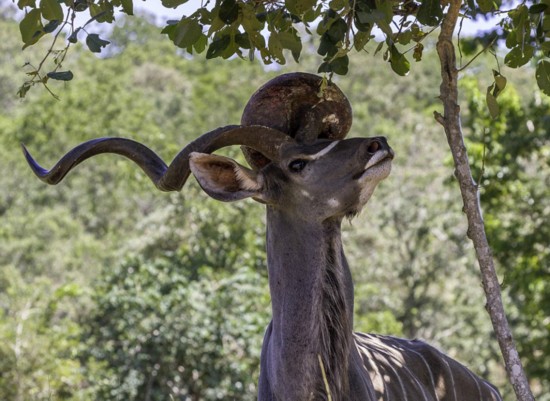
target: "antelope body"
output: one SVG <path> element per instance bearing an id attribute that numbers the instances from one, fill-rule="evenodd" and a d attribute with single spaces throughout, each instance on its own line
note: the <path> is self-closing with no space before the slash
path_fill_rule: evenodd
<path id="1" fill-rule="evenodd" d="M 144 145 L 123 138 L 104 138 L 88 141 L 69 152 L 49 171 L 39 166 L 25 149 L 25 154 L 32 169 L 41 179 L 55 185 L 76 165 L 95 154 L 116 153 L 128 157 L 139 165 L 160 190 L 181 190 L 191 171 L 207 194 L 223 202 L 252 198 L 266 205 L 268 268 L 273 317 L 266 331 L 261 354 L 261 368 L 258 399 L 262 401 L 298 401 L 321 400 L 346 401 L 405 400 L 418 401 L 497 401 L 502 399 L 495 388 L 460 364 L 423 342 L 353 332 L 353 282 L 341 242 L 341 223 L 344 217 L 354 216 L 364 207 L 379 182 L 389 175 L 394 154 L 384 137 L 343 139 L 351 124 L 351 107 L 344 96 L 334 84 L 320 90 L 320 78 L 307 74 L 287 74 L 270 81 L 253 96 L 245 109 L 241 125 L 224 127 L 203 135 L 183 149 L 169 166 Z M 212 154 L 218 148 L 242 144 L 250 169 L 231 159 Z"/>

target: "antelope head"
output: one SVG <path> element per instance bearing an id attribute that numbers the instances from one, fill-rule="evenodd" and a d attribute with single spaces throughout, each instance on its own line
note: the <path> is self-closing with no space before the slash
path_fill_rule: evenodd
<path id="1" fill-rule="evenodd" d="M 192 172 L 206 193 L 218 200 L 232 201 L 249 197 L 276 208 L 287 208 L 289 212 L 307 219 L 323 219 L 333 216 L 354 215 L 364 206 L 377 184 L 389 174 L 393 152 L 383 137 L 343 139 L 351 125 L 351 109 L 346 98 L 334 84 L 320 89 L 321 78 L 308 74 L 296 73 L 283 75 L 267 83 L 254 94 L 245 108 L 241 125 L 221 127 L 201 136 L 186 146 L 169 165 L 145 145 L 126 138 L 100 138 L 85 142 L 68 152 L 49 170 L 43 169 L 23 146 L 25 156 L 32 170 L 40 179 L 49 184 L 58 184 L 71 169 L 90 157 L 102 153 L 115 153 L 131 159 L 148 175 L 158 189 L 165 191 L 180 191 Z M 229 158 L 213 154 L 217 149 L 240 144 L 251 168 L 246 167 Z"/>
<path id="2" fill-rule="evenodd" d="M 287 140 L 279 147 L 277 155 L 261 170 L 250 169 L 227 157 L 196 152 L 190 153 L 190 168 L 204 191 L 214 198 L 223 201 L 231 201 L 249 197 L 285 212 L 299 219 L 320 221 L 333 217 L 349 216 L 358 213 L 370 197 L 376 185 L 389 174 L 393 153 L 384 138 L 355 139 L 331 141 L 320 139 L 306 145 Z"/>

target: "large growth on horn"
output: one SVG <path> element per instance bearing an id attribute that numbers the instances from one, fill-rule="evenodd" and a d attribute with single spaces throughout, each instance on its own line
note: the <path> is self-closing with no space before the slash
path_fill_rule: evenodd
<path id="1" fill-rule="evenodd" d="M 241 125 L 258 125 L 271 127 L 288 135 L 301 143 L 310 143 L 319 138 L 333 140 L 339 140 L 345 138 L 351 127 L 352 121 L 352 110 L 349 101 L 340 89 L 334 84 L 316 75 L 304 73 L 291 73 L 279 76 L 266 83 L 254 93 L 245 107 L 241 120 Z M 243 147 L 243 151 L 247 160 L 252 167 L 259 169 L 269 162 L 259 154 L 250 148 Z"/>

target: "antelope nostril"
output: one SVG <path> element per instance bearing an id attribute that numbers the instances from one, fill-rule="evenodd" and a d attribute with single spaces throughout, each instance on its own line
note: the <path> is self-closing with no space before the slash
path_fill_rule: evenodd
<path id="1" fill-rule="evenodd" d="M 370 143 L 367 149 L 368 152 L 373 154 L 374 153 L 378 151 L 381 147 L 380 143 L 378 141 L 374 141 Z"/>

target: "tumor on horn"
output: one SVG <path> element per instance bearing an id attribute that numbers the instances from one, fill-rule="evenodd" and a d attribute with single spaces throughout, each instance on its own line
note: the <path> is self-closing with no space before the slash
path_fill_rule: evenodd
<path id="1" fill-rule="evenodd" d="M 285 133 L 300 142 L 306 143 L 314 141 L 318 138 L 324 138 L 334 140 L 344 139 L 352 125 L 352 112 L 350 103 L 342 92 L 335 84 L 330 82 L 322 88 L 323 78 L 316 75 L 305 73 L 290 73 L 276 77 L 265 84 L 254 93 L 245 107 L 241 120 L 241 125 L 257 125 L 270 127 Z M 243 147 L 243 151 L 248 162 L 253 168 L 260 169 L 270 161 L 261 154 L 249 148 Z"/>

